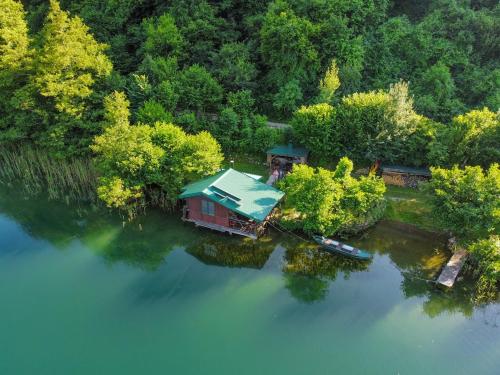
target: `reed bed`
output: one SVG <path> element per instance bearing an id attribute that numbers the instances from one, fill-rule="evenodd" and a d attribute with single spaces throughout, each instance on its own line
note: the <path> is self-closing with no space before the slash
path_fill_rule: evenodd
<path id="1" fill-rule="evenodd" d="M 49 199 L 63 199 L 67 201 L 96 201 L 97 173 L 90 158 L 57 159 L 50 156 L 46 151 L 28 146 L 19 147 L 0 147 L 0 183 L 9 186 L 21 187 L 24 192 L 30 195 L 38 195 L 46 192 Z"/>

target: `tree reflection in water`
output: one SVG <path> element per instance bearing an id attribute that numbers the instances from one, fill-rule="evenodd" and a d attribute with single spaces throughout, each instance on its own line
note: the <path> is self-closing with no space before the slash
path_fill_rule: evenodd
<path id="1" fill-rule="evenodd" d="M 403 277 L 401 284 L 401 290 L 406 298 L 419 297 L 425 298 L 422 307 L 424 312 L 431 318 L 435 317 L 445 312 L 450 313 L 459 312 L 466 316 L 471 316 L 474 306 L 471 299 L 473 289 L 467 277 L 460 278 L 451 291 L 445 291 L 438 289 L 434 281 L 451 254 L 446 248 L 446 236 L 425 231 L 403 224 L 392 222 L 381 222 L 376 227 L 371 229 L 358 239 L 354 241 L 356 245 L 361 247 L 370 246 L 376 249 L 379 254 L 389 256 L 395 267 L 397 267 Z"/>
<path id="2" fill-rule="evenodd" d="M 162 264 L 169 253 L 176 245 L 183 246 L 197 239 L 192 234 L 193 228 L 185 225 L 176 217 L 154 210 L 148 211 L 146 216 L 141 217 L 131 222 L 124 222 L 116 212 L 110 212 L 102 207 L 83 204 L 73 204 L 69 205 L 59 201 L 51 201 L 37 197 L 26 197 L 14 190 L 2 188 L 0 192 L 0 212 L 16 221 L 28 233 L 33 237 L 47 241 L 56 248 L 63 251 L 69 248 L 74 241 L 79 241 L 98 254 L 110 265 L 120 262 L 149 271 L 154 271 Z"/>
<path id="3" fill-rule="evenodd" d="M 221 235 L 217 236 L 213 236 L 207 237 L 193 245 L 186 248 L 187 253 L 193 256 L 203 263 L 209 265 L 215 265 L 227 267 L 240 267 L 261 269 L 267 261 L 276 246 L 276 242 L 272 238 L 268 236 L 253 240 L 248 238 L 232 237 Z"/>
<path id="4" fill-rule="evenodd" d="M 329 284 L 336 279 L 339 272 L 343 273 L 345 279 L 349 279 L 351 272 L 359 272 L 367 270 L 370 263 L 369 261 L 361 261 L 338 255 L 334 255 L 319 249 L 317 245 L 307 244 L 302 244 L 294 247 L 288 247 L 285 257 L 285 263 L 283 269 L 285 279 L 286 287 L 295 298 L 301 302 L 310 303 L 324 299 L 327 295 Z"/>
<path id="5" fill-rule="evenodd" d="M 365 271 L 370 264 L 320 251 L 315 244 L 297 241 L 293 238 L 274 232 L 256 241 L 214 233 L 207 230 L 197 229 L 180 221 L 177 214 L 168 214 L 155 210 L 148 210 L 146 215 L 124 225 L 119 215 L 99 207 L 83 204 L 77 205 L 37 198 L 26 198 L 16 191 L 2 187 L 0 191 L 0 212 L 12 219 L 33 237 L 47 241 L 56 248 L 64 251 L 71 248 L 75 241 L 80 242 L 104 259 L 110 266 L 116 263 L 122 263 L 148 271 L 155 271 L 165 262 L 170 252 L 176 248 L 185 248 L 187 252 L 204 264 L 228 267 L 241 267 L 259 269 L 264 267 L 283 274 L 285 286 L 291 295 L 299 301 L 309 303 L 322 300 L 327 296 L 330 283 L 341 273 L 347 278 L 353 272 Z M 446 312 L 459 312 L 467 316 L 471 315 L 475 306 L 470 302 L 473 290 L 466 277 L 455 284 L 453 290 L 445 293 L 426 280 L 434 280 L 450 254 L 445 248 L 445 238 L 390 222 L 382 222 L 358 238 L 353 238 L 348 241 L 356 246 L 374 251 L 381 256 L 387 256 L 402 275 L 401 290 L 406 298 L 420 297 L 425 299 L 422 305 L 423 311 L 432 318 Z M 375 257 L 374 268 L 383 266 Z M 275 250 L 280 244 L 285 254 Z M 24 251 L 37 251 L 36 247 Z"/>

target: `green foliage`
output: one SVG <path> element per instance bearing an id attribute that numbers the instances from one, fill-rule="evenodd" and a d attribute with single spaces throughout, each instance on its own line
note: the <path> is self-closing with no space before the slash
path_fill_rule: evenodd
<path id="1" fill-rule="evenodd" d="M 468 248 L 470 255 L 469 261 L 474 265 L 474 273 L 478 280 L 476 287 L 476 302 L 484 302 L 496 299 L 500 282 L 500 237 L 497 235 L 493 235 L 487 238 L 479 240 L 471 244 Z"/>
<path id="2" fill-rule="evenodd" d="M 173 118 L 172 114 L 166 111 L 162 104 L 156 101 L 152 100 L 147 100 L 142 107 L 138 110 L 136 118 L 139 123 L 152 124 L 156 122 L 171 122 Z"/>
<path id="3" fill-rule="evenodd" d="M 0 9 L 2 9 L 0 16 L 0 85 L 3 86 L 14 78 L 13 76 L 23 70 L 29 61 L 29 45 L 30 41 L 28 35 L 28 30 L 25 18 L 25 14 L 21 3 L 13 0 L 0 0 Z"/>
<path id="4" fill-rule="evenodd" d="M 19 90 L 26 85 L 26 76 L 30 70 L 31 60 L 31 52 L 29 46 L 30 41 L 24 11 L 21 3 L 11 0 L 1 0 L 0 5 L 2 11 L 0 15 L 0 143 L 12 142 L 26 137 L 28 130 L 31 126 L 32 116 L 28 115 L 22 117 L 16 116 L 20 109 L 31 107 L 32 98 L 28 90 Z"/>
<path id="5" fill-rule="evenodd" d="M 441 63 L 432 66 L 421 75 L 420 86 L 421 93 L 418 98 L 417 107 L 422 113 L 437 120 L 446 121 L 450 115 L 459 113 L 463 110 L 464 106 L 459 100 L 455 98 L 456 92 L 456 87 L 448 67 Z"/>
<path id="6" fill-rule="evenodd" d="M 129 109 L 130 103 L 123 92 L 114 91 L 113 93 L 109 95 L 104 98 L 104 110 L 105 112 L 104 117 L 106 126 L 124 126 L 129 124 L 130 113 Z"/>
<path id="7" fill-rule="evenodd" d="M 79 17 L 71 17 L 61 9 L 57 1 L 51 0 L 49 12 L 44 27 L 41 32 L 40 37 L 41 49 L 37 52 L 34 64 L 35 74 L 33 78 L 33 83 L 42 96 L 53 99 L 55 107 L 58 111 L 72 115 L 80 115 L 84 109 L 84 100 L 92 94 L 92 86 L 97 78 L 109 75 L 113 66 L 108 58 L 104 55 L 105 45 L 99 43 L 89 34 L 89 30 Z"/>
<path id="8" fill-rule="evenodd" d="M 416 106 L 419 111 L 435 120 L 447 122 L 450 118 L 466 109 L 480 108 L 488 105 L 491 110 L 495 111 L 499 108 L 498 95 L 500 83 L 496 78 L 498 67 L 498 27 L 495 21 L 498 17 L 498 6 L 490 7 L 455 1 L 431 1 L 429 7 L 413 22 L 411 14 L 389 18 L 379 27 L 372 31 L 367 47 L 367 60 L 365 71 L 368 87 L 382 88 L 400 78 L 410 81 L 414 89 Z"/>
<path id="9" fill-rule="evenodd" d="M 173 2 L 112 1 L 84 0 L 52 2 L 0 0 L 0 143 L 31 142 L 60 158 L 87 154 L 93 139 L 107 128 L 137 123 L 175 122 L 188 132 L 210 131 L 227 151 L 241 153 L 260 153 L 280 137 L 278 131 L 266 128 L 264 112 L 273 117 L 292 119 L 294 138 L 310 149 L 317 158 L 327 162 L 346 156 L 365 165 L 379 159 L 385 162 L 419 166 L 481 165 L 485 168 L 499 159 L 498 109 L 500 105 L 500 80 L 497 5 L 483 2 L 430 1 L 423 5 L 392 4 L 387 0 L 321 0 L 311 1 L 281 0 L 241 2 L 235 1 L 216 2 L 181 0 Z M 115 91 L 126 91 L 131 104 L 123 97 L 109 97 Z"/>
<path id="10" fill-rule="evenodd" d="M 100 179 L 100 183 L 97 189 L 98 198 L 105 202 L 108 207 L 117 208 L 123 208 L 132 201 L 141 198 L 142 194 L 139 186 L 134 186 L 130 188 L 126 188 L 122 179 L 116 176 L 109 178 L 103 177 Z"/>
<path id="11" fill-rule="evenodd" d="M 220 103 L 222 98 L 222 88 L 206 69 L 198 65 L 193 65 L 182 72 L 179 77 L 177 91 L 179 94 L 179 104 L 185 109 L 193 110 L 199 113 L 216 109 Z"/>
<path id="12" fill-rule="evenodd" d="M 448 126 L 439 128 L 435 141 L 430 144 L 430 155 L 431 163 L 436 165 L 449 166 L 456 164 L 463 166 L 467 164 L 480 165 L 487 168 L 490 164 L 500 160 L 500 149 L 498 145 L 500 144 L 500 114 L 492 112 L 485 107 L 481 110 L 474 110 L 462 115 L 456 116 Z"/>
<path id="13" fill-rule="evenodd" d="M 334 172 L 321 168 L 314 169 L 305 165 L 296 165 L 293 170 L 280 184 L 281 189 L 286 193 L 286 206 L 291 212 L 284 218 L 285 224 L 288 219 L 296 222 L 306 233 L 320 233 L 328 236 L 338 233 L 355 232 L 374 222 L 383 212 L 380 208 L 384 201 L 385 186 L 382 180 L 374 176 L 364 177 L 356 179 L 351 176 L 353 165 L 348 158 L 341 158 Z"/>
<path id="14" fill-rule="evenodd" d="M 251 60 L 250 52 L 247 46 L 241 43 L 228 43 L 223 45 L 218 53 L 213 57 L 213 66 L 214 74 L 226 89 L 233 91 L 247 89 L 251 88 L 255 86 L 254 82 L 257 75 L 257 70 L 254 63 Z"/>
<path id="15" fill-rule="evenodd" d="M 333 61 L 327 70 L 324 77 L 320 82 L 319 89 L 319 96 L 318 101 L 321 103 L 332 103 L 333 98 L 335 93 L 340 86 L 339 69 L 335 60 L 331 60 Z"/>
<path id="16" fill-rule="evenodd" d="M 153 56 L 181 56 L 184 44 L 184 40 L 175 23 L 175 19 L 169 14 L 165 13 L 155 20 L 144 20 L 144 27 L 146 38 L 143 47 L 145 52 Z"/>
<path id="17" fill-rule="evenodd" d="M 172 207 L 183 184 L 201 177 L 215 173 L 220 168 L 223 158 L 219 145 L 208 132 L 204 132 L 194 135 L 188 135 L 180 128 L 171 124 L 157 122 L 154 126 L 144 125 L 129 125 L 123 118 L 119 118 L 115 125 L 105 128 L 104 133 L 96 137 L 91 147 L 96 156 L 96 164 L 102 176 L 98 190 L 99 197 L 110 207 L 123 208 L 133 214 L 148 198 L 163 207 Z M 115 93 L 113 97 L 122 97 Z"/>
<path id="18" fill-rule="evenodd" d="M 302 144 L 315 155 L 321 159 L 324 159 L 331 155 L 331 139 L 333 123 L 334 110 L 332 105 L 326 104 L 318 104 L 306 107 L 302 107 L 294 113 L 291 123 L 293 130 L 293 134 L 296 141 Z"/>
<path id="19" fill-rule="evenodd" d="M 408 91 L 408 84 L 402 81 L 390 86 L 389 91 L 373 91 L 365 93 L 356 93 L 343 98 L 341 102 L 335 109 L 327 105 L 319 105 L 301 108 L 294 116 L 293 124 L 297 139 L 322 158 L 337 158 L 345 155 L 358 161 L 369 163 L 379 159 L 388 162 L 395 162 L 418 166 L 427 164 L 428 144 L 434 139 L 435 130 L 438 125 L 422 116 L 417 115 L 413 108 L 413 101 Z"/>
<path id="20" fill-rule="evenodd" d="M 286 115 L 288 115 L 294 111 L 303 97 L 302 91 L 299 84 L 298 80 L 293 79 L 280 88 L 278 92 L 274 97 L 273 105 L 277 110 Z"/>
<path id="21" fill-rule="evenodd" d="M 275 100 L 274 106 L 281 110 L 291 111 L 300 103 L 296 102 L 302 99 L 300 83 L 307 81 L 314 81 L 319 66 L 318 53 L 312 41 L 316 32 L 314 24 L 305 18 L 297 16 L 284 0 L 272 3 L 264 18 L 260 32 L 260 48 L 263 62 L 269 69 L 267 77 L 267 85 L 271 86 L 274 92 L 280 92 L 281 100 Z M 279 90 L 287 85 L 288 89 Z"/>
<path id="22" fill-rule="evenodd" d="M 106 81 L 112 69 L 111 63 L 103 52 L 107 46 L 96 41 L 79 17 L 72 17 L 66 12 L 62 10 L 56 1 L 51 1 L 50 6 L 41 31 L 35 35 L 34 41 L 30 46 L 25 25 L 22 18 L 23 12 L 18 2 L 13 8 L 8 1 L 5 5 L 8 10 L 9 33 L 4 36 L 6 42 L 12 36 L 11 32 L 16 32 L 18 42 L 12 39 L 8 42 L 10 47 L 3 56 L 6 65 L 0 71 L 2 78 L 0 86 L 0 110 L 2 114 L 0 141 L 7 142 L 30 141 L 49 149 L 52 155 L 59 157 L 72 156 L 87 148 L 91 138 L 99 129 L 101 122 L 98 115 L 101 110 L 103 94 L 93 92 L 95 87 L 105 91 Z M 11 64 L 14 51 L 18 61 L 15 66 Z"/>
<path id="23" fill-rule="evenodd" d="M 481 167 L 467 167 L 460 169 L 456 166 L 451 169 L 431 168 L 432 176 L 430 187 L 432 194 L 433 213 L 442 226 L 464 241 L 468 241 L 486 237 L 499 229 L 500 223 L 500 202 L 498 198 L 500 194 L 500 170 L 498 164 L 493 164 L 487 171 L 483 171 Z"/>
<path id="24" fill-rule="evenodd" d="M 256 154 L 260 153 L 264 153 L 272 147 L 279 143 L 280 137 L 280 133 L 275 129 L 265 126 L 261 126 L 256 129 L 253 135 L 251 140 L 249 140 L 250 147 Z"/>

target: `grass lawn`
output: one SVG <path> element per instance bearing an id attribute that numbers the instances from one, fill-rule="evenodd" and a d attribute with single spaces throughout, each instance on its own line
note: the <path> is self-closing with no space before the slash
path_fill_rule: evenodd
<path id="1" fill-rule="evenodd" d="M 261 181 L 266 182 L 269 176 L 269 170 L 266 164 L 264 156 L 260 159 L 255 157 L 251 157 L 244 155 L 232 155 L 226 157 L 223 163 L 223 168 L 229 168 L 231 167 L 238 171 L 262 176 Z M 232 165 L 231 161 L 234 161 L 234 165 Z"/>
<path id="2" fill-rule="evenodd" d="M 384 215 L 384 219 L 396 221 L 415 225 L 423 229 L 434 231 L 440 230 L 432 218 L 431 214 L 432 208 L 430 201 L 430 196 L 426 193 L 420 190 L 409 188 L 404 188 L 395 186 L 387 185 L 387 191 L 385 195 L 387 202 L 387 207 Z"/>
<path id="3" fill-rule="evenodd" d="M 433 231 L 439 231 L 439 228 L 432 218 L 431 214 L 432 208 L 429 194 L 421 190 L 388 185 L 385 196 L 387 201 L 387 207 L 383 218 L 389 220 L 411 224 L 423 229 Z M 239 171 L 258 175 L 262 176 L 261 181 L 265 182 L 269 176 L 269 171 L 264 156 L 260 158 L 253 156 L 242 155 L 236 154 L 227 156 L 223 164 L 223 168 L 227 168 L 232 167 Z M 234 161 L 234 166 L 230 161 Z"/>

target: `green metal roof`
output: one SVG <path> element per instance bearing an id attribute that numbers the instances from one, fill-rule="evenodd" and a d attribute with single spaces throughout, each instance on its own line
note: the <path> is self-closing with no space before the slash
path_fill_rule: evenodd
<path id="1" fill-rule="evenodd" d="M 278 155 L 290 157 L 307 157 L 308 153 L 308 150 L 302 147 L 296 147 L 291 144 L 287 144 L 289 145 L 278 145 L 272 148 L 267 151 L 267 154 Z"/>
<path id="2" fill-rule="evenodd" d="M 230 168 L 231 169 L 223 170 L 214 175 L 188 185 L 183 188 L 183 192 L 179 195 L 179 199 L 184 199 L 197 196 L 203 196 L 212 200 L 233 211 L 258 222 L 264 221 L 265 219 L 283 196 L 284 193 L 273 187 L 265 184 L 245 174 Z"/>

